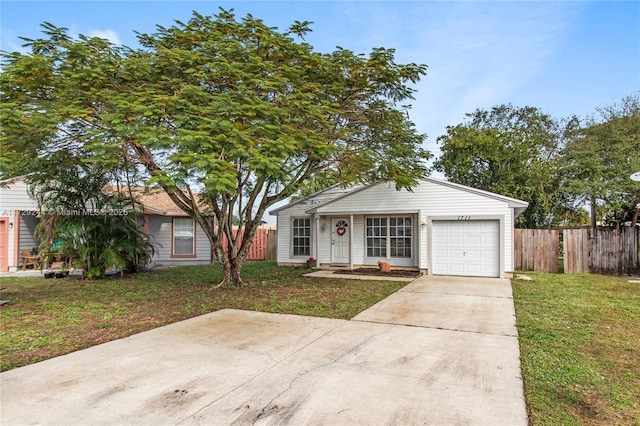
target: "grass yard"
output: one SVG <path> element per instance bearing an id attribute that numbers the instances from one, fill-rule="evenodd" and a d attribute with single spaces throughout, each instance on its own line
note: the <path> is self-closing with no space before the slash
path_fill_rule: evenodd
<path id="1" fill-rule="evenodd" d="M 310 278 L 301 276 L 310 270 L 302 267 L 277 267 L 275 262 L 248 262 L 243 269 L 243 277 L 249 285 L 243 288 L 224 287 L 212 290 L 212 285 L 222 280 L 222 272 L 218 266 L 192 266 L 156 270 L 128 276 L 87 282 L 76 278 L 51 279 L 37 278 L 0 278 L 1 299 L 11 301 L 0 308 L 0 371 L 8 370 L 203 314 L 226 308 L 349 319 L 408 283 L 402 282 Z"/>
<path id="2" fill-rule="evenodd" d="M 532 282 L 513 280 L 513 289 L 520 343 L 522 367 L 529 418 L 532 425 L 640 425 L 640 284 L 627 282 L 629 278 L 582 274 L 576 275 L 526 273 L 533 278 Z"/>

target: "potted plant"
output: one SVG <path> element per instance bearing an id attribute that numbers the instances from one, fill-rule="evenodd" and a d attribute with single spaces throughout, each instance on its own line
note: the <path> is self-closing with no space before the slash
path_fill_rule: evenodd
<path id="1" fill-rule="evenodd" d="M 307 267 L 312 268 L 317 266 L 317 261 L 314 257 L 310 256 L 307 260 Z"/>

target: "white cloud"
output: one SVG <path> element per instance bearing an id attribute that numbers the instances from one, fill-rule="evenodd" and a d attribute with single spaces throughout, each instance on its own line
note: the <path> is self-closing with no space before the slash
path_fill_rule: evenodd
<path id="1" fill-rule="evenodd" d="M 111 42 L 116 45 L 122 45 L 120 38 L 117 33 L 117 32 L 111 29 L 107 29 L 103 30 L 99 29 L 93 29 L 88 34 L 89 37 L 96 37 L 109 40 Z"/>

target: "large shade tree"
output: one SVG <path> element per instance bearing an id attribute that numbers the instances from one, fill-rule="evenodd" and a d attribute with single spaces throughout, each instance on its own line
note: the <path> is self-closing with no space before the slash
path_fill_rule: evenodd
<path id="1" fill-rule="evenodd" d="M 29 158 L 45 159 L 67 149 L 81 149 L 88 154 L 83 160 L 102 170 L 125 170 L 143 178 L 146 184 L 162 187 L 176 204 L 200 224 L 225 272 L 225 282 L 241 285 L 240 271 L 254 234 L 268 207 L 297 193 L 309 178 L 344 184 L 385 180 L 394 181 L 399 188 L 409 188 L 427 172 L 423 161 L 430 155 L 420 147 L 424 139 L 407 117 L 402 103 L 414 96 L 412 85 L 425 74 L 426 65 L 395 63 L 393 49 L 377 48 L 365 56 L 338 47 L 333 53 L 317 53 L 304 39 L 310 23 L 297 21 L 284 33 L 249 15 L 238 21 L 232 12 L 222 10 L 215 16 L 194 15 L 187 23 L 177 22 L 169 28 L 159 27 L 154 34 L 137 34 L 141 48 L 135 49 L 114 45 L 105 40 L 80 36 L 73 39 L 65 29 L 44 23 L 45 39 L 27 40 L 28 53 L 5 53 L 0 83 L 2 94 L 2 130 L 3 172 L 14 174 L 30 171 Z M 213 214 L 216 226 L 211 228 L 205 209 Z M 195 192 L 206 202 L 204 207 L 195 203 Z M 239 220 L 237 234 L 232 229 L 235 215 Z"/>
<path id="2" fill-rule="evenodd" d="M 598 222 L 616 227 L 625 222 L 637 223 L 639 210 L 637 206 L 640 202 L 640 184 L 629 179 L 631 174 L 640 171 L 640 92 L 626 97 L 618 103 L 598 108 L 595 115 L 586 119 L 582 125 L 574 131 L 563 152 L 564 166 L 567 178 L 566 189 L 575 195 L 580 202 L 590 205 L 592 227 Z"/>
<path id="3" fill-rule="evenodd" d="M 508 104 L 494 107 L 489 111 L 481 109 L 467 115 L 467 120 L 455 126 L 447 126 L 447 134 L 438 138 L 442 153 L 435 163 L 435 168 L 444 173 L 447 178 L 454 182 L 528 201 L 530 206 L 518 219 L 518 226 L 533 228 L 549 226 L 562 221 L 579 219 L 571 207 L 573 198 L 562 191 L 562 174 L 559 156 L 563 143 L 565 130 L 570 125 L 564 125 L 535 107 L 518 107 Z"/>

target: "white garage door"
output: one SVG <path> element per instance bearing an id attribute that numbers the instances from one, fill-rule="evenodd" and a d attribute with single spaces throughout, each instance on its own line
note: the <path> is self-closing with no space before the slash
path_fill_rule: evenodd
<path id="1" fill-rule="evenodd" d="M 476 276 L 481 277 L 500 277 L 500 263 L 499 220 L 487 220 L 485 221 L 433 221 L 432 273 L 438 275 Z"/>

